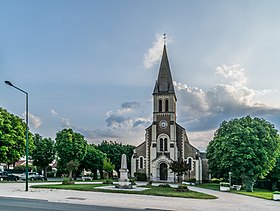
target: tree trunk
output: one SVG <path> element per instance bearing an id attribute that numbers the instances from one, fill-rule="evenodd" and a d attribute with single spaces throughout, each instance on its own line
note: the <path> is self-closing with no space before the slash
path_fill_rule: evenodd
<path id="1" fill-rule="evenodd" d="M 277 181 L 272 181 L 272 191 L 276 191 L 277 189 Z"/>
<path id="2" fill-rule="evenodd" d="M 72 170 L 69 170 L 69 178 L 71 182 L 72 180 Z"/>
<path id="3" fill-rule="evenodd" d="M 44 169 L 44 180 L 48 181 L 47 180 L 47 170 L 48 166 L 47 165 Z"/>
<path id="4" fill-rule="evenodd" d="M 92 171 L 93 175 L 93 179 L 96 180 L 97 178 L 97 170 L 96 169 Z"/>
<path id="5" fill-rule="evenodd" d="M 177 180 L 179 184 L 182 183 L 182 175 L 178 175 L 177 178 Z"/>
<path id="6" fill-rule="evenodd" d="M 99 170 L 100 175 L 100 179 L 104 179 L 103 170 L 101 167 Z"/>

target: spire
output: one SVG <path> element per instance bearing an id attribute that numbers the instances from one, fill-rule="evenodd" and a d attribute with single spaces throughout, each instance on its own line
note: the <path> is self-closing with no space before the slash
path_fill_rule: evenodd
<path id="1" fill-rule="evenodd" d="M 164 44 L 163 52 L 161 62 L 157 80 L 155 86 L 153 94 L 175 94 L 171 73 L 168 60 L 166 48 L 166 45 Z"/>

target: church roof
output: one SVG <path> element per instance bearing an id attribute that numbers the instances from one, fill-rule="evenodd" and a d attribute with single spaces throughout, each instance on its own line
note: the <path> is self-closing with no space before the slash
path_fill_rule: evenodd
<path id="1" fill-rule="evenodd" d="M 168 59 L 166 48 L 166 45 L 164 45 L 162 57 L 159 71 L 158 76 L 158 78 L 155 85 L 153 94 L 175 94 L 172 77 Z"/>

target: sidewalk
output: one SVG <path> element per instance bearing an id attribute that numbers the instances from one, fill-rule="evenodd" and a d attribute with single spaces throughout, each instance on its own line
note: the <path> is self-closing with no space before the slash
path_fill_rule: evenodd
<path id="1" fill-rule="evenodd" d="M 0 196 L 11 197 L 35 199 L 46 200 L 53 202 L 59 202 L 79 204 L 93 205 L 119 207 L 145 209 L 176 210 L 199 211 L 203 211 L 207 210 L 211 211 L 224 210 L 239 210 L 243 211 L 253 210 L 251 211 L 264 210 L 268 211 L 271 210 L 279 210 L 280 206 L 280 202 L 266 200 L 237 194 L 214 191 L 190 186 L 189 188 L 192 190 L 209 194 L 219 197 L 218 199 L 210 200 L 191 199 L 170 197 L 149 196 L 132 194 L 122 194 L 94 192 L 81 191 L 59 190 L 37 189 L 30 188 L 28 192 L 25 192 L 25 183 L 0 183 Z M 33 186 L 36 183 L 32 183 Z"/>

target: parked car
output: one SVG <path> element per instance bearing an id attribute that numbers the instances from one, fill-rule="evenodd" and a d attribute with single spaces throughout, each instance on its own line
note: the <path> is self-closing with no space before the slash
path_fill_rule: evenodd
<path id="1" fill-rule="evenodd" d="M 9 181 L 16 181 L 20 178 L 18 176 L 14 175 L 11 173 L 4 171 L 2 172 L 0 172 L 0 181 L 6 180 Z"/>
<path id="2" fill-rule="evenodd" d="M 36 172 L 28 172 L 28 179 L 32 181 L 37 180 L 43 180 L 43 177 Z M 24 180 L 25 182 L 26 178 L 26 173 L 23 173 L 20 177 L 20 179 Z"/>

